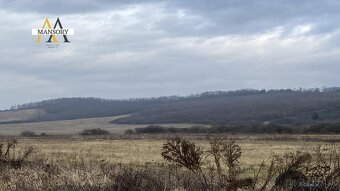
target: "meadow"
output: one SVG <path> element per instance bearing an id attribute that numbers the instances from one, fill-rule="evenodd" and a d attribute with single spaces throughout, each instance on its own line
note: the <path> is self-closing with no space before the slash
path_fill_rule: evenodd
<path id="1" fill-rule="evenodd" d="M 151 163 L 162 163 L 166 162 L 161 158 L 162 147 L 166 140 L 160 138 L 157 140 L 149 139 L 147 136 L 146 139 L 129 139 L 117 140 L 95 139 L 81 139 L 77 138 L 69 139 L 20 139 L 21 146 L 30 145 L 37 149 L 37 155 L 48 159 L 64 161 L 70 158 L 79 158 L 81 157 L 89 161 L 99 161 L 104 160 L 112 163 L 129 164 L 141 165 Z M 248 165 L 259 165 L 264 160 L 270 160 L 270 156 L 277 154 L 283 154 L 289 152 L 301 150 L 311 150 L 317 146 L 327 144 L 327 142 L 321 142 L 322 135 L 318 141 L 306 141 L 296 140 L 290 141 L 258 140 L 251 140 L 254 136 L 243 136 L 238 135 L 238 143 L 242 149 L 243 152 L 241 160 L 241 164 Z M 197 144 L 206 148 L 208 147 L 208 142 L 199 137 L 199 140 L 192 140 Z M 340 143 L 333 143 L 339 147 L 340 147 Z"/>
<path id="2" fill-rule="evenodd" d="M 6 151 L 8 138 L 2 138 L 0 162 L 1 171 L 0 176 L 0 190 L 207 190 L 206 185 L 211 186 L 208 190 L 259 190 L 267 174 L 273 158 L 284 159 L 287 164 L 277 164 L 277 173 L 288 165 L 289 161 L 302 160 L 305 156 L 298 153 L 307 153 L 314 157 L 318 150 L 327 153 L 331 151 L 339 152 L 340 146 L 340 136 L 332 135 L 322 135 L 318 136 L 308 135 L 229 135 L 219 139 L 226 141 L 230 148 L 240 148 L 240 156 L 235 164 L 240 169 L 238 176 L 243 178 L 248 177 L 253 177 L 256 170 L 261 170 L 258 182 L 252 187 L 231 189 L 230 184 L 220 184 L 216 179 L 216 171 L 211 177 L 209 184 L 202 183 L 201 176 L 188 168 L 167 160 L 162 156 L 164 144 L 174 139 L 175 135 L 114 135 L 109 136 L 85 137 L 77 136 L 63 137 L 33 138 L 11 137 L 16 139 L 17 144 L 9 149 L 7 156 Z M 192 151 L 196 152 L 198 148 L 202 148 L 202 168 L 208 172 L 214 159 L 212 154 L 205 158 L 203 156 L 211 151 L 209 142 L 204 135 L 184 135 L 183 137 L 191 143 L 195 144 Z M 27 158 L 23 159 L 21 165 L 16 167 L 16 162 L 22 159 L 29 147 L 32 151 Z M 275 178 L 274 173 L 266 190 L 274 190 L 268 188 L 275 184 Z M 303 161 L 301 168 L 305 165 L 315 165 L 310 161 Z M 224 166 L 222 170 L 228 172 L 229 166 Z M 236 140 L 235 145 L 229 143 L 232 139 Z M 333 160 L 339 162 L 339 157 Z M 335 168 L 333 162 L 331 168 Z M 186 153 L 192 155 L 193 153 Z M 290 188 L 288 190 L 295 190 Z"/>
<path id="3" fill-rule="evenodd" d="M 118 118 L 123 116 L 115 116 L 113 117 L 107 117 L 91 118 L 68 120 L 51 121 L 41 122 L 24 123 L 4 124 L 0 124 L 0 135 L 9 135 L 11 136 L 16 135 L 20 135 L 21 132 L 26 130 L 34 132 L 38 134 L 43 133 L 50 135 L 75 135 L 86 129 L 96 128 L 100 128 L 108 131 L 113 134 L 122 134 L 125 130 L 129 129 L 133 129 L 147 126 L 147 124 L 134 125 L 126 124 L 112 124 L 111 121 Z M 187 124 L 181 123 L 183 124 L 159 124 L 165 127 L 176 127 L 181 128 L 190 127 L 196 124 Z M 3 111 L 0 116 L 3 116 Z"/>

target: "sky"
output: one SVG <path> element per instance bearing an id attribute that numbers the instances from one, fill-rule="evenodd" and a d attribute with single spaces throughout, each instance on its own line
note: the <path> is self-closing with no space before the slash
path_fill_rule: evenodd
<path id="1" fill-rule="evenodd" d="M 124 1 L 110 0 L 0 0 L 0 109 L 6 109 L 12 105 L 61 97 L 96 97 L 117 99 L 124 98 L 184 95 L 208 91 L 220 90 L 224 91 L 248 88 L 260 89 L 338 86 L 340 81 L 340 1 L 334 0 L 213 0 L 171 0 L 167 1 L 151 0 L 128 0 Z M 35 43 L 36 36 L 32 36 L 31 29 L 42 27 L 45 17 L 53 24 L 58 17 L 65 28 L 74 28 L 76 35 L 67 37 L 71 43 L 60 43 L 57 49 L 48 49 L 45 42 L 48 37 L 44 36 L 41 43 Z"/>

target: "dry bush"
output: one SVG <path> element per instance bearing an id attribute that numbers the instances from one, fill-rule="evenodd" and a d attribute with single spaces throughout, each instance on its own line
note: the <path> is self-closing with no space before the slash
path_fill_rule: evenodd
<path id="1" fill-rule="evenodd" d="M 336 146 L 319 147 L 313 152 L 304 152 L 298 151 L 294 153 L 286 153 L 281 156 L 274 155 L 269 163 L 263 162 L 258 166 L 245 167 L 243 170 L 238 163 L 242 154 L 240 146 L 231 140 L 224 140 L 223 137 L 207 137 L 211 147 L 206 150 L 182 138 L 177 137 L 172 139 L 163 145 L 162 157 L 166 160 L 192 172 L 200 183 L 201 187 L 195 190 L 218 190 L 235 191 L 240 190 L 263 191 L 268 190 L 297 191 L 304 190 L 319 191 L 323 190 L 328 191 L 335 191 L 340 189 L 340 158 Z M 243 173 L 246 170 L 250 170 L 254 176 L 249 177 Z M 213 161 L 205 160 L 210 157 Z"/>
<path id="2" fill-rule="evenodd" d="M 202 190 L 226 190 L 233 191 L 239 189 L 243 189 L 248 187 L 252 184 L 252 180 L 248 178 L 244 179 L 239 177 L 241 170 L 239 164 L 239 160 L 241 156 L 241 148 L 233 141 L 225 141 L 216 137 L 209 137 L 210 146 L 210 150 L 204 153 L 202 148 L 182 138 L 176 137 L 163 145 L 162 157 L 166 160 L 186 168 L 195 174 L 202 186 Z M 205 159 L 211 155 L 213 157 L 214 161 L 212 165 L 207 164 L 204 159 Z M 205 163 L 209 167 L 204 168 Z"/>
<path id="3" fill-rule="evenodd" d="M 326 145 L 324 146 L 318 146 L 315 150 L 314 159 L 308 166 L 306 172 L 308 179 L 312 182 L 317 184 L 310 186 L 313 188 L 322 188 L 325 190 L 333 190 L 340 189 L 340 156 L 335 145 Z"/>
<path id="4" fill-rule="evenodd" d="M 204 172 L 202 167 L 204 163 L 203 158 L 203 152 L 202 148 L 184 139 L 177 137 L 172 139 L 169 142 L 164 144 L 163 147 L 162 154 L 161 154 L 164 159 L 170 162 L 173 162 L 188 169 L 193 172 L 195 176 L 199 179 L 202 186 L 204 188 L 207 190 L 211 189 L 205 173 Z"/>
<path id="5" fill-rule="evenodd" d="M 248 188 L 253 184 L 253 180 L 249 178 L 245 178 L 241 179 L 240 177 L 241 169 L 239 165 L 239 161 L 242 154 L 240 146 L 236 144 L 234 140 L 225 140 L 222 138 L 209 136 L 208 140 L 210 144 L 210 149 L 206 152 L 213 157 L 214 161 L 212 169 L 210 168 L 212 172 L 218 174 L 218 179 L 217 184 L 219 189 L 224 189 L 232 191 L 239 189 L 243 189 Z"/>
<path id="6" fill-rule="evenodd" d="M 298 191 L 302 190 L 321 191 L 336 191 L 340 189 L 340 157 L 338 153 L 338 148 L 334 145 L 327 145 L 323 146 L 318 146 L 314 151 L 308 152 L 302 152 L 298 151 L 295 153 L 287 153 L 282 156 L 275 156 L 274 158 L 277 171 L 277 175 L 275 180 L 275 184 L 272 190 L 291 190 Z"/>
<path id="7" fill-rule="evenodd" d="M 202 148 L 195 145 L 195 144 L 188 141 L 187 140 L 176 137 L 169 142 L 163 145 L 162 157 L 166 160 L 171 161 L 173 161 L 191 170 L 195 171 L 199 171 L 203 163 L 203 153 Z"/>
<path id="8" fill-rule="evenodd" d="M 6 141 L 5 143 L 1 142 L 0 145 L 0 161 L 1 165 L 5 166 L 9 166 L 13 168 L 21 168 L 23 163 L 25 162 L 27 158 L 28 158 L 33 154 L 34 150 L 35 149 L 31 146 L 25 147 L 26 148 L 19 150 L 21 151 L 16 151 L 17 140 L 13 139 Z"/>

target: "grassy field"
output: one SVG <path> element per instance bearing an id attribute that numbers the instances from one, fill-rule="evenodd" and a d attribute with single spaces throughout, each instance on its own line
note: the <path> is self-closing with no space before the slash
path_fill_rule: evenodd
<path id="1" fill-rule="evenodd" d="M 28 120 L 31 118 L 33 118 L 39 115 L 41 115 L 45 113 L 43 110 L 39 109 L 25 109 L 27 110 L 9 111 L 0 111 L 0 122 L 4 122 L 20 120 Z"/>
<path id="2" fill-rule="evenodd" d="M 2 140 L 0 156 L 0 190 L 101 190 L 131 190 L 135 191 L 150 190 L 206 190 L 202 181 L 202 177 L 183 167 L 175 166 L 163 159 L 161 154 L 163 145 L 169 141 L 165 137 L 172 137 L 168 135 L 136 135 L 113 140 L 114 136 L 90 137 L 72 136 L 68 138 L 59 137 L 29 138 L 17 137 L 18 145 L 10 148 L 6 156 L 6 139 Z M 233 137 L 243 153 L 238 164 L 242 170 L 240 177 L 252 177 L 255 173 L 250 169 L 265 169 L 260 174 L 260 179 L 255 183 L 251 190 L 257 191 L 262 190 L 260 185 L 264 180 L 274 155 L 281 156 L 284 162 L 303 159 L 306 155 L 295 154 L 299 151 L 315 155 L 319 145 L 323 145 L 322 150 L 328 153 L 330 146 L 340 152 L 340 142 L 334 142 L 340 136 L 328 135 L 317 136 L 305 135 L 230 135 L 225 138 L 226 142 Z M 211 148 L 204 135 L 184 135 L 185 139 L 203 148 L 203 156 Z M 277 169 L 267 187 L 273 186 L 276 176 L 289 165 L 282 163 L 276 163 Z M 212 182 L 205 184 L 212 187 L 208 190 L 231 190 L 227 188 L 218 188 L 217 177 L 212 177 Z M 213 162 L 213 157 L 209 156 L 203 160 L 204 174 L 208 174 L 209 165 Z M 34 148 L 34 152 L 21 164 L 21 158 L 28 148 Z M 311 162 L 305 161 L 302 165 L 316 165 Z M 340 159 L 331 159 L 339 165 Z M 286 153 L 292 153 L 292 158 L 285 156 Z M 338 168 L 332 163 L 331 169 Z M 263 161 L 265 166 L 260 167 Z M 16 166 L 19 160 L 20 166 Z"/>
<path id="3" fill-rule="evenodd" d="M 82 157 L 87 160 L 92 161 L 99 161 L 104 160 L 113 163 L 135 164 L 140 165 L 148 163 L 162 163 L 166 162 L 162 159 L 161 154 L 162 145 L 167 140 L 95 140 L 63 139 L 21 139 L 20 142 L 23 145 L 33 145 L 37 150 L 37 154 L 48 159 L 63 161 L 72 158 Z M 288 152 L 293 152 L 299 150 L 311 150 L 318 145 L 323 145 L 327 143 L 321 142 L 286 141 L 264 141 L 242 140 L 236 141 L 241 147 L 243 152 L 242 153 L 241 164 L 248 165 L 258 165 L 264 160 L 270 160 L 270 156 L 277 154 L 282 154 Z M 203 140 L 194 140 L 194 142 L 203 147 L 208 147 L 208 143 Z M 340 148 L 340 142 L 335 144 Z"/>
<path id="4" fill-rule="evenodd" d="M 21 132 L 26 130 L 35 132 L 36 134 L 45 133 L 51 135 L 69 135 L 73 134 L 74 135 L 80 132 L 85 129 L 99 128 L 107 130 L 111 133 L 119 134 L 123 133 L 127 129 L 132 129 L 140 127 L 146 127 L 147 125 L 131 125 L 115 124 L 109 123 L 113 120 L 122 117 L 120 116 L 116 116 L 114 117 L 88 118 L 84 119 L 68 120 L 55 121 L 41 122 L 29 123 L 7 124 L 0 124 L 0 135 L 19 135 Z M 180 127 L 184 128 L 186 127 L 190 127 L 195 124 L 159 124 L 165 127 Z"/>

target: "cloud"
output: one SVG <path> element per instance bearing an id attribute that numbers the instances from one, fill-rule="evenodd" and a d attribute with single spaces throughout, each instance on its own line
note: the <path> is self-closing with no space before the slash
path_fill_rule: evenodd
<path id="1" fill-rule="evenodd" d="M 0 51 L 0 107 L 5 108 L 15 104 L 50 98 L 77 96 L 89 96 L 111 98 L 143 97 L 167 95 L 185 95 L 210 90 L 225 90 L 245 88 L 294 88 L 301 87 L 334 86 L 340 79 L 339 74 L 339 28 L 337 24 L 339 3 L 335 1 L 246 1 L 220 0 L 212 2 L 172 1 L 104 1 L 34 1 L 30 0 L 20 1 L 1 0 L 0 5 L 0 43 L 3 47 Z M 36 44 L 30 30 L 41 26 L 46 16 L 53 22 L 58 16 L 65 27 L 75 28 L 75 36 L 68 37 L 72 44 L 62 45 L 57 49 L 48 49 L 42 44 Z"/>

